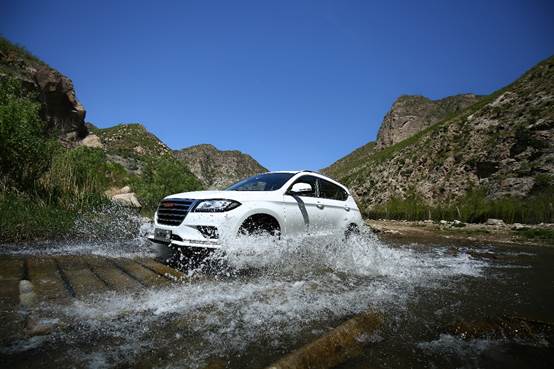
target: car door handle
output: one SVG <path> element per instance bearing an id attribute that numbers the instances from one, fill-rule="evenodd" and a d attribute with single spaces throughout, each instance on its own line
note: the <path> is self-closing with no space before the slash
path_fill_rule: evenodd
<path id="1" fill-rule="evenodd" d="M 346 211 L 350 211 L 350 207 L 348 206 L 344 206 L 344 208 Z"/>
<path id="2" fill-rule="evenodd" d="M 317 208 L 322 209 L 324 208 L 324 205 L 322 203 L 318 202 L 319 203 L 316 203 Z"/>

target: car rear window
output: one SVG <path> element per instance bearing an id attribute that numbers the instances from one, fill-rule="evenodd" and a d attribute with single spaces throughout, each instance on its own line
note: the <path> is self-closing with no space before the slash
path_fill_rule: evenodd
<path id="1" fill-rule="evenodd" d="M 345 201 L 348 197 L 348 193 L 344 189 L 337 185 L 326 180 L 319 178 L 319 197 L 336 200 Z"/>

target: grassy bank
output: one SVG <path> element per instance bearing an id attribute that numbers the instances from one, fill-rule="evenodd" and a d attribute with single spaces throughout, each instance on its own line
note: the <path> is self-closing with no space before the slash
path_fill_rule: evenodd
<path id="1" fill-rule="evenodd" d="M 71 230 L 75 217 L 75 212 L 64 209 L 58 206 L 41 202 L 36 198 L 22 194 L 18 194 L 11 192 L 0 192 L 0 243 L 5 242 L 11 242 L 26 241 L 38 239 L 54 239 L 66 234 Z"/>

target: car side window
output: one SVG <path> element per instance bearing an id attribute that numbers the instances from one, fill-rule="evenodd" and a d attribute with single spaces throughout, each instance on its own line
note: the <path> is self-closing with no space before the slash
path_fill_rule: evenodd
<path id="1" fill-rule="evenodd" d="M 342 188 L 326 180 L 319 178 L 319 197 L 341 201 L 345 201 L 348 197 L 348 193 Z"/>
<path id="2" fill-rule="evenodd" d="M 302 176 L 293 182 L 289 189 L 289 191 L 293 184 L 300 183 L 306 183 L 311 185 L 312 187 L 312 191 L 310 192 L 306 192 L 299 195 L 299 196 L 304 197 L 317 197 L 317 178 L 313 176 L 305 175 L 307 176 Z"/>

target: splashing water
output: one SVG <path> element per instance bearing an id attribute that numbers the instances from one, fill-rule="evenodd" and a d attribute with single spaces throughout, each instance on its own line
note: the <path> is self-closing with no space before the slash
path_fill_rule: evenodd
<path id="1" fill-rule="evenodd" d="M 445 246 L 420 251 L 415 246 L 389 247 L 367 231 L 346 241 L 311 238 L 292 240 L 277 240 L 255 237 L 243 238 L 227 242 L 222 249 L 209 257 L 206 262 L 217 261 L 216 265 L 226 264 L 222 272 L 204 273 L 202 267 L 191 271 L 192 279 L 172 286 L 124 294 L 108 293 L 77 301 L 69 305 L 47 305 L 42 307 L 44 315 L 59 317 L 67 329 L 55 341 L 72 347 L 57 364 L 70 360 L 83 366 L 99 368 L 149 360 L 153 347 L 157 356 L 165 357 L 164 367 L 198 367 L 207 363 L 209 358 L 234 356 L 257 357 L 261 347 L 274 355 L 287 347 L 291 348 L 326 331 L 346 318 L 369 308 L 384 311 L 404 311 L 416 288 L 434 288 L 453 277 L 478 278 L 487 264 L 462 254 L 455 256 L 449 255 Z M 68 247 L 54 248 L 57 253 L 87 253 L 116 256 L 144 255 L 146 249 L 136 238 L 126 242 L 88 241 Z"/>
<path id="2" fill-rule="evenodd" d="M 62 240 L 35 242 L 26 244 L 6 245 L 0 245 L 0 253 L 7 255 L 34 255 L 43 256 L 66 255 L 94 255 L 110 257 L 125 257 L 146 256 L 155 257 L 156 249 L 150 242 L 146 240 L 145 235 L 150 232 L 153 226 L 150 219 L 140 216 L 136 210 L 112 203 L 85 214 L 79 214 L 70 232 Z"/>

